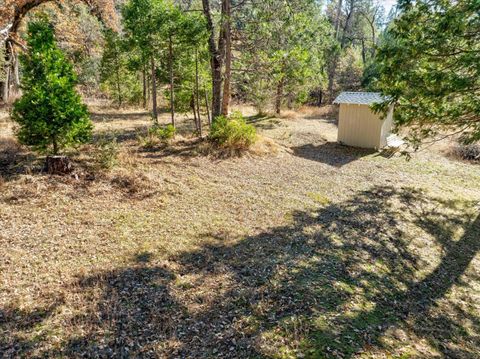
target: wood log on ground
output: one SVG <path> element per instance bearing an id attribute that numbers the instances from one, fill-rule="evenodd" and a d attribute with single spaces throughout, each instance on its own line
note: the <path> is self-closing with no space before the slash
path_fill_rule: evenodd
<path id="1" fill-rule="evenodd" d="M 46 159 L 46 172 L 50 174 L 58 175 L 62 175 L 66 174 L 71 173 L 73 169 L 72 164 L 68 157 L 64 156 L 48 156 Z"/>

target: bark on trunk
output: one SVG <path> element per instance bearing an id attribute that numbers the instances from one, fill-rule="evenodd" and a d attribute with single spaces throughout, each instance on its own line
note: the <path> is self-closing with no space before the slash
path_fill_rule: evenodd
<path id="1" fill-rule="evenodd" d="M 174 96 L 174 82 L 173 61 L 173 43 L 172 36 L 170 36 L 169 39 L 169 59 L 170 81 L 170 101 L 171 119 L 172 126 L 175 127 L 175 117 Z"/>
<path id="2" fill-rule="evenodd" d="M 222 112 L 223 116 L 228 116 L 229 112 L 229 108 L 231 97 L 231 77 L 232 55 L 231 32 L 231 7 L 230 0 L 224 0 L 225 14 L 224 24 L 225 52 L 225 69 L 223 89 Z"/>
<path id="3" fill-rule="evenodd" d="M 212 122 L 217 117 L 221 115 L 222 99 L 222 73 L 224 53 L 224 36 L 219 36 L 218 48 L 215 42 L 215 31 L 211 14 L 210 5 L 209 0 L 202 0 L 204 15 L 206 19 L 209 36 L 208 44 L 209 48 L 212 77 Z M 228 0 L 223 0 L 221 5 L 225 4 L 223 3 Z M 222 6 L 222 14 L 224 10 L 224 6 Z"/>
<path id="4" fill-rule="evenodd" d="M 143 98 L 142 96 L 143 102 L 143 108 L 147 108 L 147 79 L 145 66 L 145 64 L 142 72 L 143 88 Z"/>
<path id="5" fill-rule="evenodd" d="M 216 56 L 213 62 L 213 80 L 212 103 L 212 117 L 214 122 L 215 118 L 221 115 L 221 103 L 222 97 L 221 99 L 222 91 L 222 67 L 221 63 Z"/>
<path id="6" fill-rule="evenodd" d="M 5 75 L 5 79 L 3 91 L 3 99 L 5 103 L 7 103 L 9 98 L 9 90 L 10 72 L 10 68 L 11 67 L 7 66 Z"/>
<path id="7" fill-rule="evenodd" d="M 16 89 L 20 90 L 20 84 L 19 65 L 19 61 L 18 54 L 15 54 L 14 57 L 14 78 Z"/>
<path id="8" fill-rule="evenodd" d="M 71 172 L 72 172 L 72 165 L 68 157 L 64 156 L 60 156 L 54 155 L 56 156 L 48 156 L 46 159 L 46 172 L 50 174 L 56 175 L 60 175 L 67 174 Z"/>
<path id="9" fill-rule="evenodd" d="M 157 99 L 157 94 L 156 75 L 155 62 L 153 57 L 151 57 L 151 67 L 152 87 L 152 114 L 154 121 L 155 124 L 158 124 L 158 120 Z"/>
<path id="10" fill-rule="evenodd" d="M 117 89 L 118 93 L 118 107 L 121 108 L 123 100 L 122 102 L 121 86 L 120 79 L 119 66 L 117 61 L 116 72 Z"/>
<path id="11" fill-rule="evenodd" d="M 276 97 L 275 106 L 275 113 L 278 115 L 282 114 L 281 113 L 281 108 L 283 97 L 284 83 L 284 79 L 282 78 L 277 85 Z"/>
<path id="12" fill-rule="evenodd" d="M 198 122 L 198 126 L 199 136 L 202 137 L 202 121 L 200 111 L 199 89 L 199 72 L 198 55 L 198 51 L 199 50 L 195 49 L 195 91 L 196 103 L 196 107 Z"/>
<path id="13" fill-rule="evenodd" d="M 335 23 L 335 34 L 337 40 L 339 38 L 340 22 L 340 18 L 342 6 L 342 0 L 339 0 L 338 7 L 337 6 L 337 11 Z"/>
<path id="14" fill-rule="evenodd" d="M 361 40 L 362 48 L 362 62 L 365 67 L 366 61 L 366 54 L 365 43 L 365 39 L 362 38 Z"/>
<path id="15" fill-rule="evenodd" d="M 287 96 L 287 108 L 290 110 L 294 109 L 293 108 L 294 99 L 292 94 L 290 92 Z"/>
<path id="16" fill-rule="evenodd" d="M 194 118 L 195 128 L 198 133 L 199 130 L 198 121 L 196 109 L 195 99 L 195 95 L 196 94 L 192 93 L 190 101 L 190 109 L 192 110 Z"/>
<path id="17" fill-rule="evenodd" d="M 206 88 L 204 88 L 205 98 L 205 103 L 207 114 L 207 119 L 209 127 L 212 125 L 212 122 L 210 113 L 208 93 Z"/>

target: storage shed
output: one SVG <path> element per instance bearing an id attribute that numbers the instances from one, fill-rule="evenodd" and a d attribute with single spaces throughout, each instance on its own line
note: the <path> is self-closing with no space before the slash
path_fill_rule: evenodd
<path id="1" fill-rule="evenodd" d="M 381 149 L 387 145 L 387 139 L 391 132 L 393 120 L 393 105 L 384 119 L 381 119 L 381 114 L 377 114 L 372 111 L 370 106 L 375 103 L 382 103 L 387 99 L 379 93 L 369 92 L 343 92 L 335 99 L 334 104 L 340 104 L 338 127 L 338 142 L 346 145 L 365 148 Z"/>

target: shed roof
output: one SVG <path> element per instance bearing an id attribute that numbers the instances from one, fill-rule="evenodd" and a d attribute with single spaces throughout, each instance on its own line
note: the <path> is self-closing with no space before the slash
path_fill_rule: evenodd
<path id="1" fill-rule="evenodd" d="M 374 92 L 342 92 L 335 100 L 333 103 L 336 104 L 349 104 L 370 105 L 376 103 L 381 103 L 388 99 L 380 93 Z"/>

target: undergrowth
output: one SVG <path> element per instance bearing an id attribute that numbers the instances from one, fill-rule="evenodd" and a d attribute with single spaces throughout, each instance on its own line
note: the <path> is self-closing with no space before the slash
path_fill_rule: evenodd
<path id="1" fill-rule="evenodd" d="M 247 149 L 256 142 L 257 138 L 256 130 L 254 126 L 248 124 L 241 113 L 236 112 L 228 117 L 222 116 L 218 117 L 213 123 L 209 137 L 210 141 L 220 147 L 235 150 L 245 150 Z"/>

